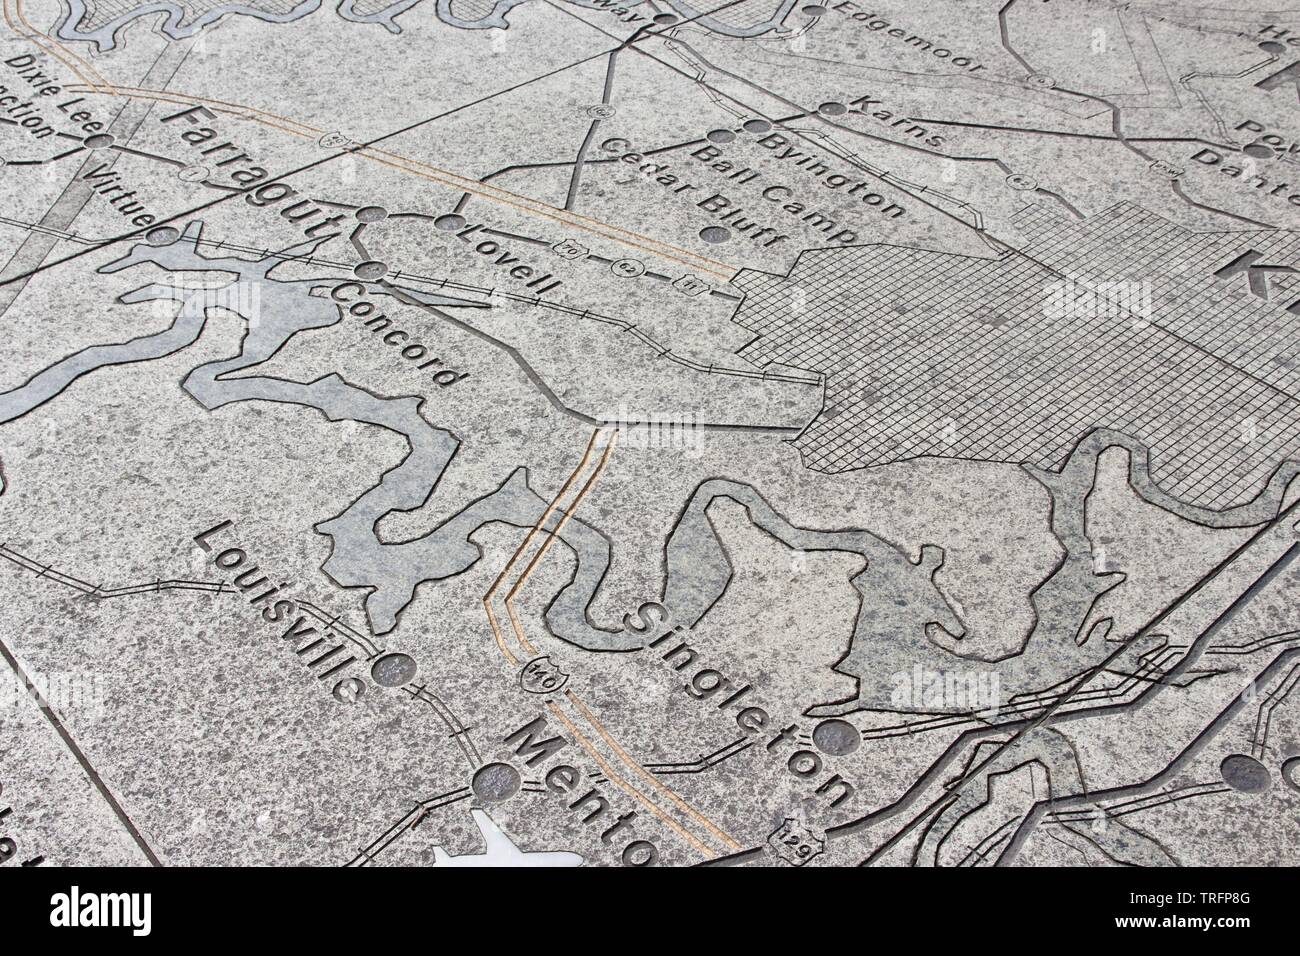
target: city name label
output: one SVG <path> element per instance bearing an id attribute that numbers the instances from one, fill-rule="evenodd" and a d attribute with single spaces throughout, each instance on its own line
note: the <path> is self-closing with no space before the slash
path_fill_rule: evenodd
<path id="1" fill-rule="evenodd" d="M 63 84 L 53 75 L 45 72 L 44 63 L 32 54 L 23 54 L 5 60 L 4 64 L 15 72 L 27 85 L 27 89 L 18 88 L 36 98 L 55 96 L 63 92 Z M 47 121 L 31 99 L 19 103 L 20 96 L 9 89 L 7 85 L 0 85 L 0 110 L 13 119 L 33 137 L 42 139 L 56 134 L 57 130 Z M 53 108 L 66 116 L 69 123 L 83 135 L 99 134 L 105 128 L 103 123 L 95 119 L 92 113 L 79 106 L 86 98 L 78 96 L 57 104 Z"/>
<path id="2" fill-rule="evenodd" d="M 268 624 L 288 625 L 279 637 L 303 662 L 308 671 L 323 683 L 334 681 L 330 689 L 331 697 L 342 703 L 354 703 L 364 695 L 367 685 L 362 678 L 347 675 L 346 671 L 358 661 L 355 655 L 345 654 L 346 648 L 343 643 L 331 643 L 328 637 L 319 635 L 318 631 L 299 610 L 297 602 L 281 595 L 295 585 L 288 582 L 270 586 L 270 580 L 256 565 L 246 566 L 248 554 L 236 545 L 223 548 L 210 542 L 219 537 L 227 541 L 235 522 L 227 519 L 193 537 L 198 548 L 210 555 L 211 562 L 221 571 L 234 572 L 233 587 L 246 596 L 248 605 Z"/>

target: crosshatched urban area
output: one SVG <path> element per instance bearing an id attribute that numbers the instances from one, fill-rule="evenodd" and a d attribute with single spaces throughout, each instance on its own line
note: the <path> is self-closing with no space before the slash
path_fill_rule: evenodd
<path id="1" fill-rule="evenodd" d="M 645 866 L 1296 866 L 1300 841 L 1300 5 L 1243 0 L 0 0 L 0 865 Z"/>

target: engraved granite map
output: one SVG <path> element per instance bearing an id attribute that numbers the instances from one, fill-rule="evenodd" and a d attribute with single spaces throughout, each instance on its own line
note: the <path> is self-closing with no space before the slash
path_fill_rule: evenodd
<path id="1" fill-rule="evenodd" d="M 1295 866 L 1300 843 L 1300 4 L 1242 0 L 0 0 L 0 866 Z"/>

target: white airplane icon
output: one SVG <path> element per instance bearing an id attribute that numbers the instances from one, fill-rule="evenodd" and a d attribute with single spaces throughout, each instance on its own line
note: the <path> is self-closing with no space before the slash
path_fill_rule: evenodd
<path id="1" fill-rule="evenodd" d="M 452 856 L 440 846 L 434 846 L 434 866 L 459 867 L 573 867 L 582 865 L 585 859 L 579 854 L 560 851 L 522 851 L 491 819 L 486 812 L 480 809 L 472 809 L 471 813 L 486 845 L 484 853 Z"/>

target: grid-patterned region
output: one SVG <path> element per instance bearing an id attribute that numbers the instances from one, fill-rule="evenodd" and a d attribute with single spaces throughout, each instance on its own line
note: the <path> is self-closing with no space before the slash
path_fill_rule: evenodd
<path id="1" fill-rule="evenodd" d="M 707 19 L 739 29 L 743 29 L 765 23 L 777 17 L 788 4 L 771 0 L 741 0 L 741 2 L 721 10 L 715 14 L 709 14 Z M 674 5 L 676 10 L 688 19 L 717 8 L 720 4 L 697 0 L 689 4 L 680 2 Z"/>
<path id="2" fill-rule="evenodd" d="M 136 0 L 84 0 L 85 12 L 78 23 L 74 25 L 80 31 L 91 32 L 123 16 L 133 13 L 146 5 Z M 213 10 L 230 5 L 230 0 L 170 0 L 169 5 L 182 13 L 178 26 L 188 25 Z M 241 7 L 259 10 L 275 16 L 285 16 L 300 4 L 302 0 L 240 0 Z"/>
<path id="3" fill-rule="evenodd" d="M 354 0 L 350 8 L 353 13 L 359 16 L 372 16 L 395 6 L 398 0 Z M 487 4 L 490 10 L 492 4 L 490 0 Z"/>
<path id="4" fill-rule="evenodd" d="M 466 22 L 477 22 L 487 19 L 493 12 L 498 4 L 498 0 L 451 0 L 450 8 L 452 15 Z M 389 0 L 390 6 L 393 0 Z"/>
<path id="5" fill-rule="evenodd" d="M 1225 508 L 1252 498 L 1282 460 L 1300 456 L 1300 362 L 1292 361 L 1300 319 L 1284 307 L 1300 295 L 1272 285 L 1268 301 L 1251 292 L 1244 274 L 1223 281 L 1213 273 L 1249 249 L 1262 253 L 1261 263 L 1290 264 L 1300 258 L 1300 241 L 1292 232 L 1193 234 L 1127 203 L 1080 225 L 1029 209 L 1016 224 L 1032 241 L 1024 254 L 986 260 L 889 245 L 805 252 L 788 278 L 747 271 L 736 281 L 747 293 L 735 320 L 758 335 L 740 354 L 760 367 L 775 363 L 823 373 L 827 379 L 826 406 L 796 442 L 811 469 L 835 472 L 926 455 L 1024 463 L 1058 469 L 1081 438 L 1099 426 L 1124 432 L 1151 448 L 1152 477 L 1173 495 L 1202 507 Z M 1049 295 L 1065 287 L 1084 296 L 1068 309 L 1047 309 Z M 1095 296 L 1106 288 L 1126 290 L 1118 300 Z"/>

